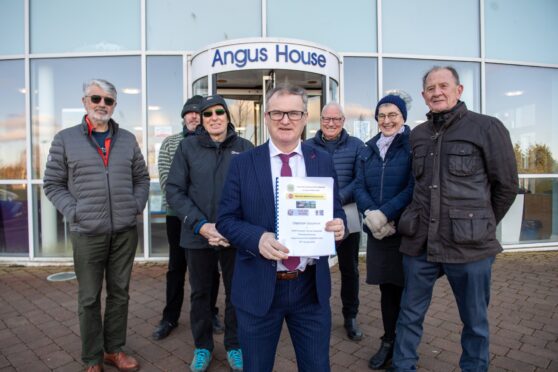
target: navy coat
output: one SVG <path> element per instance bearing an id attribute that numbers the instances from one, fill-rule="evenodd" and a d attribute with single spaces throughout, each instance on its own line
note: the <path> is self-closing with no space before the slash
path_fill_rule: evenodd
<path id="1" fill-rule="evenodd" d="M 388 221 L 394 221 L 396 226 L 399 218 L 411 200 L 414 186 L 414 179 L 411 172 L 411 153 L 409 140 L 410 130 L 406 125 L 403 134 L 397 134 L 383 160 L 376 144 L 381 134 L 377 135 L 367 142 L 365 147 L 360 153 L 357 165 L 357 178 L 354 194 L 358 209 L 362 213 L 367 210 L 379 209 L 387 217 Z M 403 275 L 399 250 L 401 237 L 398 233 L 380 240 L 375 239 L 364 224 L 364 231 L 368 233 L 367 256 L 367 283 L 372 284 L 391 283 L 403 286 Z"/>

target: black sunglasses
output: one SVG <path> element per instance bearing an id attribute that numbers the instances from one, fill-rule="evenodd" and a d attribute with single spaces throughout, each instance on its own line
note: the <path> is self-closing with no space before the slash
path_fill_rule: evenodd
<path id="1" fill-rule="evenodd" d="M 92 96 L 87 96 L 85 97 L 89 97 L 92 103 L 97 104 L 98 104 L 104 99 L 105 104 L 108 106 L 113 106 L 115 102 L 115 99 L 110 97 L 105 97 L 98 95 L 90 95 Z"/>
<path id="2" fill-rule="evenodd" d="M 214 113 L 218 116 L 221 116 L 225 114 L 227 112 L 223 109 L 217 109 L 213 111 L 205 111 L 202 113 L 203 117 L 208 118 L 212 117 Z"/>

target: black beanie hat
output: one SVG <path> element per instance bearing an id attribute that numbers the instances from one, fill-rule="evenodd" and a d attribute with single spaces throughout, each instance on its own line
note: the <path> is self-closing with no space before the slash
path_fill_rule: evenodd
<path id="1" fill-rule="evenodd" d="M 226 112 L 228 120 L 229 123 L 231 120 L 230 111 L 229 113 L 228 107 L 225 100 L 222 96 L 218 95 L 211 95 L 213 96 L 204 97 L 200 108 L 200 113 L 202 113 L 207 109 L 214 106 L 219 105 L 223 107 Z M 203 122 L 203 114 L 202 116 L 202 124 Z"/>
<path id="2" fill-rule="evenodd" d="M 388 94 L 379 101 L 376 107 L 375 114 L 375 118 L 377 122 L 378 120 L 379 107 L 383 104 L 387 104 L 388 103 L 393 104 L 398 107 L 403 117 L 405 123 L 407 119 L 407 110 L 405 101 L 399 96 L 398 95 Z"/>
<path id="3" fill-rule="evenodd" d="M 203 99 L 203 97 L 199 95 L 195 95 L 186 101 L 181 112 L 181 118 L 182 118 L 189 112 L 193 112 L 200 113 L 201 109 L 200 105 Z"/>

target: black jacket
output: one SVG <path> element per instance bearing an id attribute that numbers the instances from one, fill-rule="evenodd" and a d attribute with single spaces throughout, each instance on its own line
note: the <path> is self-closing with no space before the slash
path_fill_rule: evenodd
<path id="1" fill-rule="evenodd" d="M 498 119 L 469 111 L 463 102 L 459 102 L 453 109 L 445 113 L 427 115 L 429 120 L 415 128 L 411 133 L 412 163 L 415 185 L 412 202 L 400 218 L 398 229 L 403 236 L 400 251 L 411 256 L 419 255 L 426 249 L 428 262 L 461 263 L 471 262 L 495 255 L 503 249 L 496 238 L 496 227 L 513 203 L 518 190 L 517 170 L 513 148 L 508 131 Z"/>
<path id="2" fill-rule="evenodd" d="M 219 144 L 214 143 L 208 134 L 200 124 L 199 134 L 195 136 L 190 136 L 182 140 L 175 154 L 169 173 L 166 186 L 166 195 L 169 206 L 174 210 L 182 222 L 182 227 L 180 243 L 181 247 L 191 249 L 209 248 L 207 240 L 197 233 L 203 222 L 216 223 L 217 209 L 221 196 L 222 189 L 232 156 L 253 148 L 252 143 L 240 137 L 235 133 L 233 124 L 229 124 L 226 140 Z"/>

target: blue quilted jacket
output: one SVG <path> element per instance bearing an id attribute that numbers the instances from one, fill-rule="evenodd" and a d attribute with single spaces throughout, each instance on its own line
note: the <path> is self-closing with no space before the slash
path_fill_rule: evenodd
<path id="1" fill-rule="evenodd" d="M 337 146 L 331 154 L 334 162 L 334 168 L 338 178 L 339 190 L 342 206 L 354 201 L 353 194 L 356 177 L 356 169 L 355 167 L 358 154 L 364 148 L 364 144 L 359 138 L 351 136 L 343 129 L 340 136 L 341 136 Z M 305 141 L 305 143 L 319 150 L 329 152 L 322 137 L 322 131 L 319 129 L 314 137 Z"/>
<path id="2" fill-rule="evenodd" d="M 360 152 L 357 162 L 357 178 L 355 184 L 354 195 L 358 209 L 362 214 L 366 210 L 372 210 L 379 209 L 386 216 L 388 220 L 397 222 L 403 211 L 410 202 L 412 198 L 414 183 L 411 171 L 411 153 L 409 140 L 410 130 L 406 125 L 404 132 L 396 136 L 388 150 L 384 159 L 382 159 L 376 143 L 380 137 L 380 133 L 367 142 L 365 148 Z M 368 231 L 365 224 L 364 229 Z"/>

